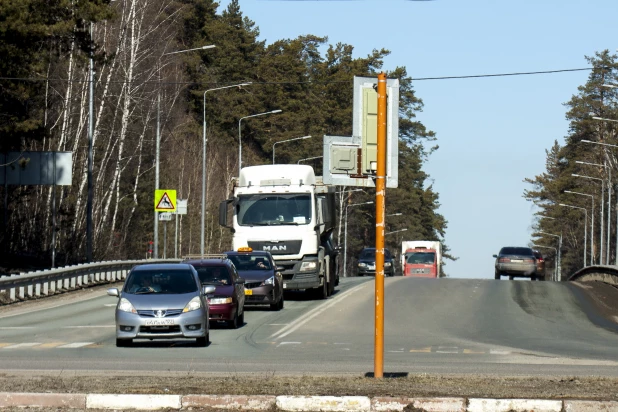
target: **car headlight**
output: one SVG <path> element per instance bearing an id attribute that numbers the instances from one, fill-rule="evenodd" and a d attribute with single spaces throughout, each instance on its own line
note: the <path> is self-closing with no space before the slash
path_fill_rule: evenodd
<path id="1" fill-rule="evenodd" d="M 275 281 L 275 280 L 274 276 L 273 276 L 263 281 L 262 285 L 274 285 Z"/>
<path id="2" fill-rule="evenodd" d="M 309 261 L 311 262 L 302 262 L 300 267 L 300 271 L 302 272 L 307 271 L 315 271 L 317 268 L 317 262 L 313 261 Z"/>
<path id="3" fill-rule="evenodd" d="M 390 262 L 385 262 L 384 265 L 386 267 L 391 267 L 392 263 Z"/>
<path id="4" fill-rule="evenodd" d="M 200 298 L 196 296 L 187 304 L 183 310 L 183 313 L 196 310 L 201 308 L 202 306 Z"/>
<path id="5" fill-rule="evenodd" d="M 210 304 L 223 304 L 232 303 L 232 299 L 231 297 L 228 297 L 224 298 L 210 298 L 209 301 Z"/>
<path id="6" fill-rule="evenodd" d="M 136 309 L 134 307 L 131 303 L 130 301 L 125 298 L 121 298 L 118 306 L 118 310 L 131 313 L 137 313 Z"/>
<path id="7" fill-rule="evenodd" d="M 367 266 L 367 264 L 365 263 L 358 263 L 358 267 L 362 267 L 363 268 Z"/>

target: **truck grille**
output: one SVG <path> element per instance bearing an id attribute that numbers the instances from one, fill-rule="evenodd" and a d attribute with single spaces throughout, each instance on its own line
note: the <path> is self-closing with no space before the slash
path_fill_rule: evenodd
<path id="1" fill-rule="evenodd" d="M 249 247 L 256 251 L 269 251 L 273 255 L 289 255 L 298 254 L 300 251 L 302 243 L 302 240 L 286 240 L 282 241 L 247 241 Z"/>

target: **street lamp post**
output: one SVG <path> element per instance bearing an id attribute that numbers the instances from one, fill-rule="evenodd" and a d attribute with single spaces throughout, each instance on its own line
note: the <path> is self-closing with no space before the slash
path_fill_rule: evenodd
<path id="1" fill-rule="evenodd" d="M 407 231 L 407 228 L 402 228 L 404 229 L 394 230 L 396 231 L 386 232 L 385 235 L 387 235 L 397 233 L 405 231 Z"/>
<path id="2" fill-rule="evenodd" d="M 604 216 L 603 217 L 604 211 L 604 207 L 603 209 L 604 201 L 605 183 L 604 179 L 600 178 L 596 178 L 594 177 L 576 174 L 572 174 L 573 177 L 579 177 L 592 180 L 600 181 L 601 183 L 601 206 L 602 204 L 601 213 L 601 221 L 602 223 L 603 222 Z M 600 238 L 602 243 L 603 237 L 603 224 L 601 223 L 601 234 Z M 592 231 L 591 236 L 594 237 L 594 233 Z M 600 259 L 600 260 L 602 264 L 602 259 Z"/>
<path id="3" fill-rule="evenodd" d="M 238 158 L 239 166 L 239 177 L 240 175 L 240 171 L 242 167 L 242 154 L 241 133 L 241 121 L 244 119 L 260 116 L 271 114 L 275 114 L 283 111 L 279 109 L 271 111 L 255 114 L 242 117 L 239 120 L 238 126 L 239 142 L 239 160 Z"/>
<path id="4" fill-rule="evenodd" d="M 318 156 L 314 157 L 306 158 L 298 160 L 297 164 L 301 164 L 300 163 L 305 161 L 319 159 L 324 157 L 322 156 Z"/>
<path id="5" fill-rule="evenodd" d="M 584 267 L 588 266 L 587 265 L 586 257 L 587 253 L 586 249 L 587 237 L 587 209 L 585 208 L 576 206 L 568 205 L 560 203 L 559 206 L 567 207 L 576 209 L 583 210 L 585 214 L 585 221 L 584 228 L 585 232 L 584 237 L 584 257 L 583 255 L 584 263 Z"/>
<path id="6" fill-rule="evenodd" d="M 161 69 L 160 59 L 164 56 L 198 50 L 204 50 L 217 47 L 214 45 L 201 46 L 203 47 L 176 51 L 162 54 L 157 63 L 157 72 L 159 81 L 159 85 L 157 93 L 157 115 L 156 138 L 155 161 L 155 190 L 159 189 L 159 174 L 160 169 L 159 165 L 160 161 L 160 89 L 161 89 L 160 85 L 161 77 L 160 73 Z M 158 258 L 158 213 L 155 209 L 154 214 L 154 237 L 153 258 Z"/>
<path id="7" fill-rule="evenodd" d="M 204 91 L 203 96 L 203 127 L 202 162 L 202 188 L 201 211 L 201 235 L 200 252 L 202 257 L 204 256 L 205 238 L 205 208 L 207 197 L 206 166 L 207 133 L 206 130 L 207 126 L 206 119 L 206 95 L 208 92 L 236 87 L 241 88 L 241 87 L 251 85 L 251 82 L 247 82 L 239 84 L 213 88 Z"/>
<path id="8" fill-rule="evenodd" d="M 531 246 L 538 248 L 542 248 L 553 249 L 555 252 L 557 257 L 557 248 L 545 246 L 534 244 Z M 553 278 L 556 279 L 557 277 L 557 259 L 555 262 L 554 274 Z"/>
<path id="9" fill-rule="evenodd" d="M 558 239 L 557 265 L 558 269 L 556 277 L 553 281 L 560 281 L 561 279 L 561 258 L 562 236 L 562 232 L 560 235 L 552 234 L 546 232 L 540 231 L 537 232 L 540 233 L 550 236 L 557 237 Z"/>
<path id="10" fill-rule="evenodd" d="M 348 212 L 348 208 L 350 207 L 362 205 L 372 204 L 375 202 L 371 201 L 367 201 L 369 202 L 365 202 L 353 204 L 347 204 L 346 207 L 345 217 L 344 232 L 344 277 L 347 277 L 347 228 Z"/>
<path id="11" fill-rule="evenodd" d="M 590 163 L 580 162 L 582 163 L 600 167 L 604 167 L 607 172 L 608 176 L 608 183 L 607 187 L 608 195 L 607 223 L 607 236 L 606 259 L 605 264 L 609 266 L 610 254 L 610 248 L 611 226 L 611 197 L 613 188 L 611 178 L 611 167 L 605 162 L 603 165 Z M 610 144 L 590 141 L 588 140 L 582 140 L 581 142 L 616 148 L 618 148 L 618 146 Z M 616 258 L 618 263 L 618 230 L 617 228 L 616 240 Z M 617 215 L 617 226 L 618 228 L 618 213 Z"/>
<path id="12" fill-rule="evenodd" d="M 591 265 L 594 265 L 595 258 L 594 249 L 594 196 L 592 195 L 579 192 L 569 191 L 566 190 L 563 192 L 573 194 L 590 197 L 592 199 L 591 220 L 591 237 L 590 241 L 591 249 Z M 601 245 L 603 238 L 602 232 L 603 228 L 603 214 L 601 214 L 601 225 L 600 223 L 601 231 Z M 602 256 L 600 256 L 600 261 L 602 264 Z"/>
<path id="13" fill-rule="evenodd" d="M 275 145 L 278 144 L 293 141 L 298 140 L 311 138 L 312 137 L 311 135 L 307 135 L 307 136 L 298 137 L 285 140 L 276 142 L 273 145 L 273 166 L 275 163 Z"/>

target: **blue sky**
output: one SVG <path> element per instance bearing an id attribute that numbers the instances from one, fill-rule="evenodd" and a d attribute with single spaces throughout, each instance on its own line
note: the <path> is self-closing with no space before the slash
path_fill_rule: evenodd
<path id="1" fill-rule="evenodd" d="M 588 66 L 584 57 L 605 49 L 614 52 L 618 47 L 618 0 L 437 0 L 430 2 L 417 2 L 401 0 L 317 1 L 240 0 L 241 10 L 260 28 L 260 39 L 268 42 L 310 34 L 328 37 L 330 44 L 343 43 L 353 45 L 355 57 L 365 56 L 375 49 L 385 48 L 391 51 L 384 64 L 386 71 L 404 65 L 412 78 L 507 73 L 582 68 Z M 528 186 L 522 180 L 544 172 L 546 151 L 556 139 L 562 145 L 568 130 L 564 105 L 587 79 L 588 71 L 566 73 L 474 79 L 416 81 L 413 88 L 426 105 L 418 117 L 427 128 L 436 132 L 440 148 L 431 157 L 425 166 L 440 197 L 440 212 L 449 221 L 445 239 L 458 261 L 447 261 L 446 272 L 454 278 L 493 278 L 493 256 L 504 245 L 528 245 L 535 210 L 521 195 Z M 222 0 L 220 10 L 230 2 Z"/>

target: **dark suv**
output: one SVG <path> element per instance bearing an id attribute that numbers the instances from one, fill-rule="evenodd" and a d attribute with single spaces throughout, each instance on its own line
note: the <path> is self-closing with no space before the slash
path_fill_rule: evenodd
<path id="1" fill-rule="evenodd" d="M 357 276 L 371 275 L 375 277 L 376 271 L 376 248 L 364 248 L 359 255 L 357 266 Z M 385 248 L 384 251 L 384 272 L 386 276 L 394 276 L 394 261 L 392 255 L 389 250 Z"/>
<path id="2" fill-rule="evenodd" d="M 184 263 L 190 264 L 196 269 L 199 278 L 202 285 L 214 285 L 216 289 L 213 295 L 208 295 L 209 306 L 210 310 L 209 315 L 210 322 L 221 321 L 226 322 L 229 327 L 235 329 L 244 324 L 244 313 L 245 293 L 244 284 L 245 280 L 239 276 L 233 263 L 228 259 L 226 255 L 207 255 L 202 258 L 185 258 Z"/>
<path id="3" fill-rule="evenodd" d="M 534 250 L 528 247 L 503 247 L 500 251 L 498 255 L 492 255 L 496 258 L 495 265 L 495 279 L 499 280 L 503 276 L 508 276 L 511 280 L 515 277 L 528 277 L 532 280 L 544 280 L 544 273 L 539 273 L 537 263 L 537 257 Z"/>

